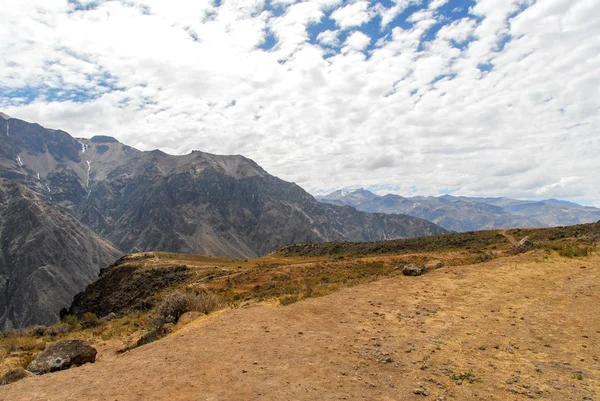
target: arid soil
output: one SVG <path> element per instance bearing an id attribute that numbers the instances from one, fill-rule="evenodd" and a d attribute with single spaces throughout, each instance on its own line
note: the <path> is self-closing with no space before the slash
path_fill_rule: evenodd
<path id="1" fill-rule="evenodd" d="M 116 356 L 112 344 L 100 348 L 96 364 L 28 379 L 0 388 L 0 400 L 425 400 L 600 400 L 600 256 L 569 259 L 535 252 L 474 265 L 441 268 L 419 277 L 396 277 L 347 289 L 319 298 L 308 299 L 286 306 L 263 304 L 224 311 L 195 321 L 164 339 Z"/>

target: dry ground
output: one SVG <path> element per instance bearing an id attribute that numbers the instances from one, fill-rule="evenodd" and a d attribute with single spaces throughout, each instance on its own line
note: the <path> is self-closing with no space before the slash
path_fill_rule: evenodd
<path id="1" fill-rule="evenodd" d="M 419 277 L 396 277 L 341 290 L 323 297 L 307 299 L 287 306 L 264 304 L 228 310 L 197 320 L 164 339 L 117 356 L 111 344 L 102 345 L 96 364 L 24 380 L 0 388 L 0 400 L 394 400 L 600 400 L 600 256 L 569 259 L 537 251 L 474 265 L 446 267 Z"/>

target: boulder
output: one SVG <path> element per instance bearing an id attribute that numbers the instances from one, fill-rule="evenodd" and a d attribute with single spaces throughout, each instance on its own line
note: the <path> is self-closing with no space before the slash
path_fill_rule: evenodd
<path id="1" fill-rule="evenodd" d="M 405 276 L 418 276 L 422 274 L 426 271 L 426 269 L 422 267 L 420 267 L 414 264 L 410 264 L 403 267 L 402 271 Z"/>
<path id="2" fill-rule="evenodd" d="M 33 374 L 27 371 L 21 367 L 18 367 L 7 372 L 2 378 L 0 382 L 0 385 L 6 385 L 17 381 L 28 377 L 33 376 Z"/>
<path id="3" fill-rule="evenodd" d="M 182 325 L 180 326 L 186 325 L 198 318 L 205 315 L 202 312 L 192 311 L 185 313 L 181 315 L 178 321 L 178 325 Z"/>
<path id="4" fill-rule="evenodd" d="M 511 252 L 516 254 L 528 252 L 534 248 L 534 243 L 530 240 L 531 239 L 527 236 L 522 239 L 516 244 L 515 244 L 510 248 Z"/>
<path id="5" fill-rule="evenodd" d="M 45 350 L 40 353 L 37 357 L 26 369 L 30 372 L 39 375 L 56 371 L 68 369 L 75 366 L 79 366 L 88 363 L 94 363 L 97 353 L 96 349 L 90 346 L 86 341 L 80 340 L 63 340 L 49 345 Z"/>

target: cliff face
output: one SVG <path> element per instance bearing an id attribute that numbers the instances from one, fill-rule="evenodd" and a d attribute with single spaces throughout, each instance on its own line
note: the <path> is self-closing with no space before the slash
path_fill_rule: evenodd
<path id="1" fill-rule="evenodd" d="M 121 253 L 68 214 L 44 202 L 31 190 L 20 184 L 0 179 L 0 329 L 24 327 L 33 324 L 49 324 L 57 321 L 60 308 L 70 305 L 74 294 L 84 289 L 86 285 L 96 277 L 100 267 L 114 260 Z"/>

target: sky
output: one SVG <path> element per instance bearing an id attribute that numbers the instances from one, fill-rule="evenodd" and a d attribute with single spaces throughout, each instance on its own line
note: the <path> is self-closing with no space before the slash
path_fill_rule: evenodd
<path id="1" fill-rule="evenodd" d="M 296 183 L 315 195 L 343 188 L 365 187 L 380 194 L 431 195 L 505 196 L 529 199 L 560 198 L 600 207 L 600 0 L 417 0 L 351 1 L 329 0 L 0 0 L 0 110 L 10 116 L 65 130 L 75 137 L 109 135 L 142 150 L 160 149 L 170 154 L 185 154 L 195 149 L 218 154 L 241 154 L 256 161 L 271 174 Z"/>

